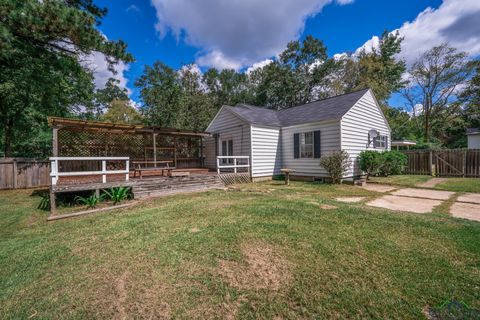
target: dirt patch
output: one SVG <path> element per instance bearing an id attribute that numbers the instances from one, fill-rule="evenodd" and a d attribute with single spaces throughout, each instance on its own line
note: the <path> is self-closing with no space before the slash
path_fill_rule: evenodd
<path id="1" fill-rule="evenodd" d="M 193 233 L 197 233 L 201 231 L 199 230 L 201 229 L 194 227 L 189 230 L 189 231 Z"/>
<path id="2" fill-rule="evenodd" d="M 326 204 L 321 204 L 320 207 L 321 209 L 328 210 L 336 209 L 337 207 L 332 205 Z"/>
<path id="3" fill-rule="evenodd" d="M 402 196 L 420 198 L 438 200 L 447 200 L 452 196 L 456 193 L 455 192 L 445 191 L 441 191 L 425 189 L 409 188 L 404 188 L 391 193 L 396 196 Z"/>
<path id="4" fill-rule="evenodd" d="M 459 202 L 464 202 L 469 203 L 480 204 L 480 194 L 478 193 L 469 193 L 458 197 L 456 201 Z"/>
<path id="5" fill-rule="evenodd" d="M 451 207 L 450 210 L 450 214 L 454 217 L 462 218 L 470 220 L 479 221 L 480 221 L 480 204 L 464 203 L 459 202 L 455 202 Z"/>
<path id="6" fill-rule="evenodd" d="M 319 208 L 327 210 L 336 209 L 337 207 L 332 205 L 326 204 L 322 204 L 318 202 L 312 201 L 308 202 L 308 204 L 311 204 L 319 207 Z"/>
<path id="7" fill-rule="evenodd" d="M 388 185 L 376 184 L 367 184 L 361 187 L 364 189 L 370 191 L 379 192 L 383 193 L 392 191 L 398 188 L 393 186 Z"/>
<path id="8" fill-rule="evenodd" d="M 338 197 L 340 198 L 335 198 L 336 201 L 347 203 L 355 203 L 363 201 L 366 198 L 364 197 Z"/>
<path id="9" fill-rule="evenodd" d="M 188 313 L 188 318 L 195 319 L 220 319 L 233 320 L 237 318 L 239 310 L 243 302 L 247 302 L 246 296 L 239 296 L 236 300 L 232 300 L 229 294 L 227 292 L 227 296 L 224 298 L 224 302 L 213 304 L 209 300 L 208 302 L 200 303 L 199 307 L 192 310 Z"/>
<path id="10" fill-rule="evenodd" d="M 417 184 L 416 186 L 420 187 L 429 188 L 433 188 L 439 184 L 444 182 L 448 180 L 448 178 L 433 178 L 425 182 Z"/>
<path id="11" fill-rule="evenodd" d="M 221 260 L 219 263 L 219 274 L 233 287 L 240 289 L 263 289 L 275 291 L 288 284 L 291 280 L 290 265 L 288 261 L 283 257 L 270 245 L 260 242 L 242 244 L 242 253 L 245 259 L 245 263 L 241 263 L 234 261 Z"/>
<path id="12" fill-rule="evenodd" d="M 404 197 L 400 196 L 386 195 L 382 197 L 369 202 L 366 204 L 369 206 L 384 208 L 397 211 L 404 211 L 418 213 L 430 213 L 434 207 L 440 205 L 442 202 L 438 200 L 425 199 Z"/>
<path id="13" fill-rule="evenodd" d="M 116 288 L 116 294 L 117 298 L 115 302 L 116 307 L 117 311 L 117 315 L 114 319 L 120 319 L 122 320 L 127 319 L 127 313 L 125 309 L 125 306 L 127 297 L 126 282 L 129 275 L 128 271 L 125 271 L 117 280 L 116 285 L 115 290 Z"/>

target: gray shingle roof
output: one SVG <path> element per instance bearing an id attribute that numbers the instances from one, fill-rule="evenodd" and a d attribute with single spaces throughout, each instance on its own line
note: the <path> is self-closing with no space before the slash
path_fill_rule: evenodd
<path id="1" fill-rule="evenodd" d="M 467 128 L 467 135 L 472 134 L 480 134 L 480 128 Z"/>
<path id="2" fill-rule="evenodd" d="M 317 101 L 298 106 L 276 111 L 270 109 L 244 104 L 239 104 L 233 107 L 226 107 L 248 122 L 254 124 L 270 126 L 288 126 L 306 123 L 339 119 L 352 108 L 355 104 L 369 89 L 362 90 L 337 96 Z"/>

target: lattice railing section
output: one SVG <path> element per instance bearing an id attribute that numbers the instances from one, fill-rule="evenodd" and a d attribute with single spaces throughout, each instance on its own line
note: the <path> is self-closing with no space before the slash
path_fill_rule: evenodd
<path id="1" fill-rule="evenodd" d="M 201 166 L 201 149 L 202 147 L 201 138 L 197 137 L 164 135 L 156 134 L 154 148 L 154 139 L 152 133 L 140 133 L 93 131 L 82 131 L 76 130 L 60 129 L 58 132 L 58 155 L 64 157 L 128 157 L 133 161 L 153 161 L 154 159 L 158 161 L 166 160 L 171 161 L 178 161 L 179 167 L 192 166 Z M 98 164 L 90 164 L 92 170 L 97 170 Z M 74 165 L 84 167 L 86 164 L 78 162 Z"/>

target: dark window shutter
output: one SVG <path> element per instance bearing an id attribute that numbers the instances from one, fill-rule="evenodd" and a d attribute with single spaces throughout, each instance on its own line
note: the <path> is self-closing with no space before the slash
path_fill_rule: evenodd
<path id="1" fill-rule="evenodd" d="M 294 136 L 294 158 L 297 159 L 298 159 L 300 155 L 299 152 L 299 133 L 295 133 Z"/>
<path id="2" fill-rule="evenodd" d="M 314 158 L 320 158 L 321 154 L 320 136 L 320 131 L 314 131 Z"/>

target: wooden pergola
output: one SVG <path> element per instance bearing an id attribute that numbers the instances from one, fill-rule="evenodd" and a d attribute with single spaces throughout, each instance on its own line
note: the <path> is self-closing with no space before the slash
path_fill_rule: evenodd
<path id="1" fill-rule="evenodd" d="M 137 125 L 103 122 L 53 117 L 49 117 L 48 122 L 53 130 L 52 152 L 53 157 L 130 157 L 131 160 L 155 162 L 165 160 L 174 162 L 175 167 L 183 168 L 194 167 L 204 167 L 203 138 L 211 135 L 206 132 L 201 132 L 171 128 L 149 127 Z"/>

